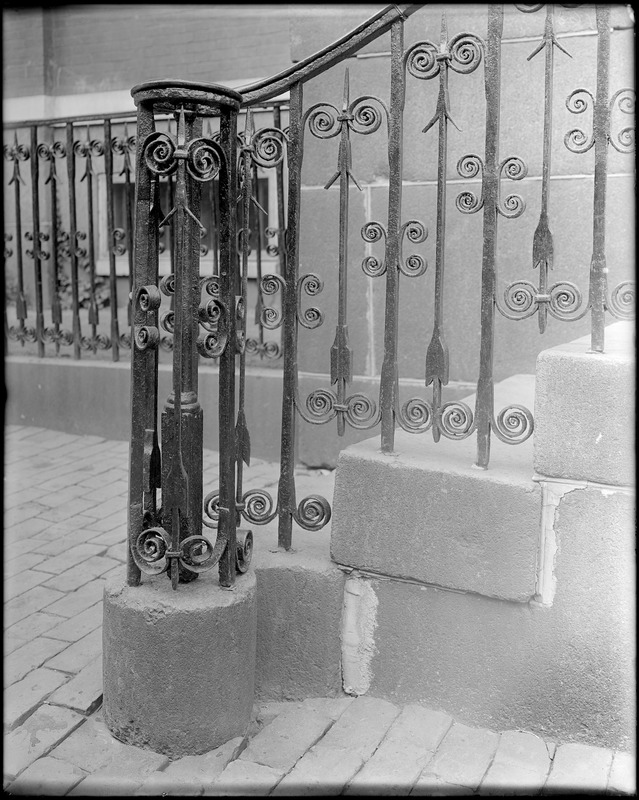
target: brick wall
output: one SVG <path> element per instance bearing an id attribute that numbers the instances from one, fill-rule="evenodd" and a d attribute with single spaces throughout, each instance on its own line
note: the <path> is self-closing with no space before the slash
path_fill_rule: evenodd
<path id="1" fill-rule="evenodd" d="M 60 6 L 46 10 L 14 9 L 4 11 L 4 95 L 9 98 L 39 94 L 64 95 L 129 89 L 138 82 L 166 77 L 212 82 L 263 77 L 290 66 L 289 27 L 285 6 L 271 14 L 272 6 L 178 5 L 97 5 Z"/>
<path id="2" fill-rule="evenodd" d="M 2 15 L 3 73 L 3 92 L 5 97 L 40 95 L 44 93 L 43 13 L 42 9 L 32 8 L 18 10 L 5 10 Z"/>

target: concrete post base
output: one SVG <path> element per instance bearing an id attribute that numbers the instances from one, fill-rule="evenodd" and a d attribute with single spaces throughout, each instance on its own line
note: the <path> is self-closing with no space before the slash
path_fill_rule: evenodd
<path id="1" fill-rule="evenodd" d="M 253 571 L 239 577 L 233 591 L 220 588 L 215 574 L 204 574 L 196 581 L 172 591 L 166 576 L 146 577 L 139 587 L 128 587 L 124 568 L 106 583 L 104 596 L 103 649 L 104 719 L 113 735 L 123 742 L 175 757 L 204 753 L 239 735 L 244 735 L 248 727 L 253 703 L 256 644 L 256 580 Z"/>

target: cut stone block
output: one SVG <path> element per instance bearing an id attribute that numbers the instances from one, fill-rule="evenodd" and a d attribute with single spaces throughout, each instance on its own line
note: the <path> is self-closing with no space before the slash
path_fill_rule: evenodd
<path id="1" fill-rule="evenodd" d="M 476 444 L 472 438 L 454 442 L 443 438 L 436 445 L 425 436 L 396 431 L 394 454 L 382 454 L 378 437 L 352 446 L 341 452 L 336 478 L 330 555 L 337 563 L 390 576 L 517 601 L 528 601 L 535 593 L 537 557 L 541 504 L 539 486 L 532 481 L 532 446 L 530 440 L 514 447 L 494 439 L 489 470 L 476 469 Z M 528 396 L 528 406 L 532 405 L 533 385 L 527 376 L 516 376 L 496 387 L 496 408 L 508 405 L 501 396 L 519 400 Z"/>
<path id="2" fill-rule="evenodd" d="M 635 419 L 635 361 L 634 322 L 618 322 L 605 329 L 605 353 L 591 353 L 589 336 L 544 351 L 538 356 L 536 387 L 534 464 L 536 472 L 547 476 L 620 485 L 633 485 L 635 477 L 633 442 Z"/>

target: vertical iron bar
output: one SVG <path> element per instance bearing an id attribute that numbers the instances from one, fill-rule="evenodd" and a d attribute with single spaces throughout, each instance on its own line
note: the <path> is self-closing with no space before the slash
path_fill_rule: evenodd
<path id="1" fill-rule="evenodd" d="M 237 112 L 223 109 L 220 115 L 220 145 L 225 155 L 226 169 L 221 171 L 219 184 L 220 222 L 219 234 L 220 248 L 220 297 L 227 309 L 228 331 L 228 343 L 220 357 L 219 368 L 219 448 L 220 502 L 218 530 L 227 545 L 219 561 L 219 577 L 221 587 L 232 587 L 235 581 L 236 536 L 235 481 L 235 465 L 236 451 L 234 417 L 235 413 L 235 366 L 236 344 L 235 301 L 237 286 L 236 261 L 236 209 L 237 167 L 236 162 Z"/>
<path id="2" fill-rule="evenodd" d="M 50 185 L 51 247 L 50 295 L 51 307 L 51 316 L 53 325 L 56 356 L 60 354 L 60 327 L 62 323 L 62 316 L 60 300 L 58 291 L 59 271 L 58 236 L 57 176 L 55 166 L 55 154 L 52 142 L 51 149 L 51 166 L 49 178 Z"/>
<path id="3" fill-rule="evenodd" d="M 154 237 L 150 235 L 151 215 L 151 176 L 144 162 L 142 143 L 155 128 L 151 104 L 139 103 L 137 115 L 137 147 L 135 177 L 135 242 L 134 261 L 135 269 L 132 300 L 133 315 L 131 337 L 131 425 L 129 482 L 127 580 L 129 585 L 139 585 L 141 572 L 130 554 L 144 525 L 144 502 L 145 480 L 144 470 L 146 417 L 147 413 L 147 392 L 145 363 L 149 352 L 139 350 L 135 342 L 135 326 L 146 323 L 145 313 L 135 299 L 138 289 L 148 283 L 152 244 Z"/>
<path id="4" fill-rule="evenodd" d="M 403 159 L 403 117 L 405 101 L 405 72 L 403 60 L 404 44 L 404 29 L 402 19 L 393 24 L 391 31 L 390 96 L 390 112 L 388 142 L 389 182 L 387 238 L 385 259 L 386 265 L 386 297 L 384 331 L 384 352 L 380 382 L 381 448 L 384 453 L 391 453 L 394 447 L 396 394 L 398 378 L 397 367 L 398 343 L 399 288 L 399 258 L 401 231 L 401 214 Z"/>
<path id="5" fill-rule="evenodd" d="M 25 341 L 25 321 L 27 318 L 27 307 L 26 298 L 24 292 L 24 269 L 22 243 L 21 197 L 20 186 L 21 180 L 17 160 L 14 164 L 14 172 L 12 181 L 14 184 L 14 197 L 16 216 L 16 248 L 17 266 L 18 294 L 16 301 L 16 314 L 18 321 L 21 345 L 24 347 Z M 17 152 L 18 145 L 16 132 L 14 139 L 14 146 Z"/>
<path id="6" fill-rule="evenodd" d="M 593 130 L 595 142 L 594 190 L 593 205 L 593 249 L 590 272 L 591 338 L 591 351 L 596 352 L 604 352 L 605 321 L 605 307 L 607 292 L 605 241 L 605 225 L 608 147 L 608 139 L 610 127 L 610 111 L 608 103 L 610 39 L 610 29 L 609 25 L 610 9 L 609 5 L 596 5 L 596 18 L 598 35 L 596 96 L 593 115 Z"/>
<path id="7" fill-rule="evenodd" d="M 126 241 L 128 264 L 129 299 L 127 305 L 127 323 L 131 329 L 133 316 L 132 312 L 133 304 L 133 276 L 134 270 L 133 247 L 134 236 L 133 229 L 134 224 L 132 203 L 131 202 L 131 185 L 130 164 L 128 150 L 129 143 L 128 128 L 125 122 L 124 131 L 124 163 L 123 168 L 125 180 L 125 219 Z"/>
<path id="8" fill-rule="evenodd" d="M 286 222 L 285 218 L 284 195 L 284 163 L 283 159 L 276 167 L 277 212 L 278 228 L 278 250 L 280 273 L 283 275 L 285 271 L 286 255 L 285 234 L 285 228 Z M 281 131 L 281 115 L 280 108 L 277 104 L 273 109 L 274 119 L 274 127 Z"/>
<path id="9" fill-rule="evenodd" d="M 111 324 L 110 328 L 112 347 L 112 360 L 115 362 L 119 361 L 119 336 L 117 291 L 116 260 L 113 237 L 114 229 L 113 173 L 113 155 L 111 147 L 111 120 L 107 117 L 104 121 L 105 170 L 107 212 L 107 242 L 109 258 L 109 268 Z"/>
<path id="10" fill-rule="evenodd" d="M 442 386 L 448 384 L 448 350 L 443 331 L 444 301 L 445 235 L 446 211 L 446 183 L 448 115 L 448 62 L 443 60 L 440 64 L 439 92 L 437 105 L 438 127 L 438 167 L 437 190 L 435 281 L 434 322 L 432 337 L 427 350 L 425 374 L 426 386 L 433 384 L 433 409 L 434 413 L 433 438 L 436 442 L 440 440 L 439 415 L 442 403 Z M 446 15 L 443 11 L 442 16 L 440 41 L 442 53 L 445 49 L 448 37 Z"/>
<path id="11" fill-rule="evenodd" d="M 347 121 L 349 112 L 349 72 L 347 67 L 345 73 L 341 131 L 338 162 L 340 199 L 339 220 L 338 274 L 338 318 L 335 339 L 331 349 L 331 384 L 337 384 L 336 392 L 338 409 L 337 414 L 337 431 L 339 436 L 343 436 L 345 431 L 345 416 L 344 411 L 346 395 L 346 384 L 352 380 L 352 354 L 348 344 L 347 303 L 348 232 L 349 212 L 349 193 L 351 161 L 350 129 Z"/>
<path id="12" fill-rule="evenodd" d="M 257 295 L 254 319 L 258 327 L 258 352 L 263 356 L 264 332 L 262 321 L 263 299 L 261 282 L 262 280 L 262 270 L 261 249 L 263 230 L 261 212 L 259 208 L 256 209 L 257 231 L 256 256 L 257 280 Z M 255 195 L 259 202 L 258 177 L 257 166 L 253 165 L 252 183 L 255 188 Z"/>
<path id="13" fill-rule="evenodd" d="M 89 267 L 90 289 L 89 312 L 89 324 L 91 327 L 91 336 L 94 348 L 97 343 L 97 327 L 99 323 L 99 315 L 96 297 L 96 272 L 95 255 L 93 201 L 93 171 L 91 147 L 90 129 L 87 124 L 87 168 L 85 174 L 87 181 L 87 206 L 88 228 L 88 247 Z"/>
<path id="14" fill-rule="evenodd" d="M 250 451 L 249 436 L 245 416 L 245 350 L 247 319 L 246 309 L 248 286 L 248 271 L 250 223 L 250 210 L 253 197 L 254 176 L 256 169 L 252 162 L 251 145 L 254 134 L 253 114 L 250 108 L 246 115 L 242 164 L 242 261 L 240 277 L 240 296 L 237 301 L 242 304 L 242 314 L 238 321 L 240 326 L 239 335 L 243 344 L 240 350 L 239 367 L 238 406 L 236 425 L 236 501 L 238 505 L 242 502 L 243 484 L 243 464 L 250 461 Z"/>
<path id="15" fill-rule="evenodd" d="M 303 84 L 299 82 L 290 87 L 290 100 L 289 141 L 287 150 L 288 166 L 288 212 L 284 274 L 285 288 L 282 301 L 283 309 L 283 380 L 280 473 L 278 493 L 279 520 L 278 531 L 278 546 L 290 551 L 292 544 L 292 526 L 295 507 L 295 489 L 294 476 L 296 440 L 295 398 L 297 386 L 297 290 L 299 249 L 299 232 L 301 201 L 301 175 L 303 155 L 303 133 L 302 126 Z"/>
<path id="16" fill-rule="evenodd" d="M 490 458 L 490 436 L 494 399 L 493 363 L 496 272 L 496 262 L 499 179 L 500 82 L 501 72 L 501 40 L 503 28 L 503 6 L 491 5 L 488 12 L 488 29 L 485 62 L 486 126 L 485 148 L 483 228 L 480 365 L 475 410 L 475 421 L 477 432 L 477 455 L 476 466 L 486 469 Z"/>
<path id="17" fill-rule="evenodd" d="M 73 336 L 74 346 L 74 358 L 78 361 L 81 357 L 81 328 L 79 310 L 78 262 L 77 249 L 76 206 L 75 175 L 76 171 L 75 158 L 73 123 L 69 122 L 66 126 L 66 138 L 67 166 L 69 201 L 69 244 L 71 269 Z"/>
<path id="18" fill-rule="evenodd" d="M 44 337 L 43 339 L 44 327 L 43 296 L 41 259 L 40 224 L 39 219 L 39 171 L 37 133 L 37 126 L 33 125 L 30 130 L 31 138 L 31 172 L 32 194 L 32 222 L 35 289 L 37 351 L 39 357 L 45 357 Z"/>
<path id="19" fill-rule="evenodd" d="M 533 268 L 539 266 L 539 295 L 547 295 L 548 270 L 553 268 L 553 246 L 552 235 L 549 227 L 548 216 L 552 147 L 552 133 L 554 50 L 553 11 L 553 4 L 548 4 L 546 15 L 544 38 L 545 42 L 545 91 L 542 178 L 541 209 L 539 222 L 534 235 L 533 250 Z M 543 302 L 538 305 L 538 325 L 540 333 L 544 333 L 547 322 L 547 304 Z"/>

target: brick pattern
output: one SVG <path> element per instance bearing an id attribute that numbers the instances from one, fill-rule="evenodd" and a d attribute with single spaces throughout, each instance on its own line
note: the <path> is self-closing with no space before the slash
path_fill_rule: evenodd
<path id="1" fill-rule="evenodd" d="M 118 443 L 19 426 L 7 426 L 5 440 L 9 469 L 5 478 L 6 515 L 5 573 L 17 588 L 5 595 L 4 788 L 13 794 L 125 795 L 229 795 L 372 794 L 422 795 L 553 794 L 575 791 L 628 795 L 636 793 L 636 763 L 633 755 L 585 745 L 547 742 L 525 731 L 496 732 L 459 724 L 446 715 L 413 704 L 402 708 L 384 700 L 368 697 L 313 698 L 295 702 L 264 702 L 257 705 L 249 733 L 205 754 L 169 762 L 165 756 L 124 744 L 110 735 L 98 707 L 102 698 L 101 603 L 106 574 L 120 567 L 125 555 L 126 449 Z M 44 487 L 43 502 L 34 503 L 22 492 L 26 484 Z M 277 476 L 277 466 L 257 463 L 264 484 Z M 205 468 L 213 472 L 217 454 L 205 453 Z M 52 495 L 66 491 L 65 502 L 57 503 Z M 55 509 L 61 509 L 58 523 L 49 518 Z M 64 509 L 70 505 L 77 510 L 67 517 Z M 32 575 L 44 577 L 34 586 Z"/>

